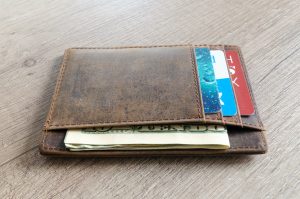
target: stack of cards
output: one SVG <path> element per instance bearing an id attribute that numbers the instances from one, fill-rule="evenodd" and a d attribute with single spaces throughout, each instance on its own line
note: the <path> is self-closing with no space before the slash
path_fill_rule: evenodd
<path id="1" fill-rule="evenodd" d="M 217 113 L 221 112 L 223 116 L 227 117 L 234 116 L 238 114 L 242 116 L 248 116 L 254 114 L 254 108 L 244 72 L 241 63 L 238 52 L 234 50 L 211 50 L 208 48 L 195 48 L 195 52 L 198 75 L 203 105 L 205 114 Z"/>

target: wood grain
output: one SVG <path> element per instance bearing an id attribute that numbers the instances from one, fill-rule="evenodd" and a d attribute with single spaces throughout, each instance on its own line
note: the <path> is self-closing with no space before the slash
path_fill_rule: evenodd
<path id="1" fill-rule="evenodd" d="M 7 198 L 300 198 L 300 132 L 300 16 L 299 12 L 300 2 L 296 0 L 234 1 L 181 1 L 177 0 L 137 1 L 132 0 L 122 1 L 70 1 L 62 0 L 52 1 L 14 0 L 8 1 L 0 0 L 0 146 L 0 198 Z M 116 159 L 53 159 L 40 156 L 37 149 L 41 131 L 54 89 L 56 76 L 64 49 L 76 46 L 109 46 L 132 45 L 181 44 L 185 43 L 234 44 L 241 46 L 249 73 L 260 114 L 267 130 L 269 151 L 266 155 L 222 158 L 148 158 L 136 159 L 132 158 Z"/>

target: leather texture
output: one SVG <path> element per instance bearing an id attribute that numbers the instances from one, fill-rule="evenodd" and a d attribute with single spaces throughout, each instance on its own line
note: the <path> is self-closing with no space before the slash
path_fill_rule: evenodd
<path id="1" fill-rule="evenodd" d="M 63 76 L 56 99 L 50 114 L 49 129 L 66 128 L 71 128 L 75 126 L 102 126 L 156 123 L 170 123 L 185 121 L 199 121 L 202 117 L 199 93 L 197 83 L 194 81 L 196 73 L 190 46 L 182 47 L 131 48 L 107 49 L 69 49 L 66 54 L 67 60 L 64 67 Z"/>
<path id="2" fill-rule="evenodd" d="M 198 82 L 194 53 L 194 47 L 208 47 L 212 49 L 233 49 L 238 51 L 247 77 L 248 85 L 250 85 L 244 62 L 239 47 L 228 45 L 173 45 L 169 46 L 145 46 L 101 48 L 72 48 L 65 51 L 64 60 L 61 67 L 51 105 L 43 131 L 43 138 L 40 148 L 41 154 L 55 156 L 78 156 L 82 157 L 101 156 L 186 155 L 204 155 L 245 153 L 249 154 L 262 153 L 266 152 L 267 148 L 262 125 L 255 105 L 255 114 L 248 117 L 243 117 L 238 114 L 236 117 L 222 117 L 221 113 L 205 115 L 202 106 L 201 93 Z M 223 124 L 228 126 L 231 148 L 227 150 L 162 150 L 140 151 L 97 151 L 71 152 L 65 149 L 63 141 L 67 128 L 74 128 L 154 124 L 168 124 L 170 123 L 192 123 Z M 252 92 L 250 87 L 251 96 L 255 104 Z"/>

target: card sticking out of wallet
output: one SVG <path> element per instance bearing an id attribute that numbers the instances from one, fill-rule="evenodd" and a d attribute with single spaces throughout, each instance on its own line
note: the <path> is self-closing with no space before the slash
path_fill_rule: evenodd
<path id="1" fill-rule="evenodd" d="M 195 48 L 196 61 L 197 65 L 198 74 L 202 97 L 204 108 L 204 112 L 207 113 L 215 113 L 219 112 L 221 108 L 219 100 L 219 96 L 217 88 L 217 83 L 215 77 L 214 71 L 211 58 L 210 51 L 208 48 Z"/>
<path id="2" fill-rule="evenodd" d="M 222 115 L 225 116 L 233 116 L 237 114 L 237 110 L 236 105 L 234 93 L 232 86 L 231 81 L 228 70 L 224 53 L 222 50 L 212 50 L 210 51 L 212 59 L 212 60 L 215 76 L 217 83 L 217 88 L 218 88 L 221 107 Z"/>
<path id="3" fill-rule="evenodd" d="M 226 52 L 227 62 L 229 66 L 229 69 L 232 80 L 232 84 L 233 84 L 236 96 L 237 102 L 239 109 L 241 115 L 250 115 L 254 114 L 254 108 L 247 83 L 241 63 L 238 52 L 234 50 L 227 50 L 226 49 L 225 54 Z"/>

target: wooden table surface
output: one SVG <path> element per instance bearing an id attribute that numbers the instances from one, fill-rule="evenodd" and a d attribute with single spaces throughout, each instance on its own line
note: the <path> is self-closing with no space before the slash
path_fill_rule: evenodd
<path id="1" fill-rule="evenodd" d="M 285 0 L 213 1 L 206 0 L 182 1 L 178 0 L 144 1 L 125 0 L 83 1 L 50 0 L 46 1 L 20 0 L 0 1 L 0 161 L 0 198 L 225 198 L 300 198 L 300 33 L 300 0 Z M 266 128 L 269 151 L 265 155 L 219 158 L 203 158 L 199 157 L 173 158 L 74 159 L 61 159 L 47 158 L 39 155 L 37 146 L 41 137 L 41 131 L 54 89 L 56 78 L 63 53 L 66 48 L 83 46 L 87 47 L 166 44 L 235 44 L 241 47 L 245 58 L 257 103 L 264 124 Z"/>

